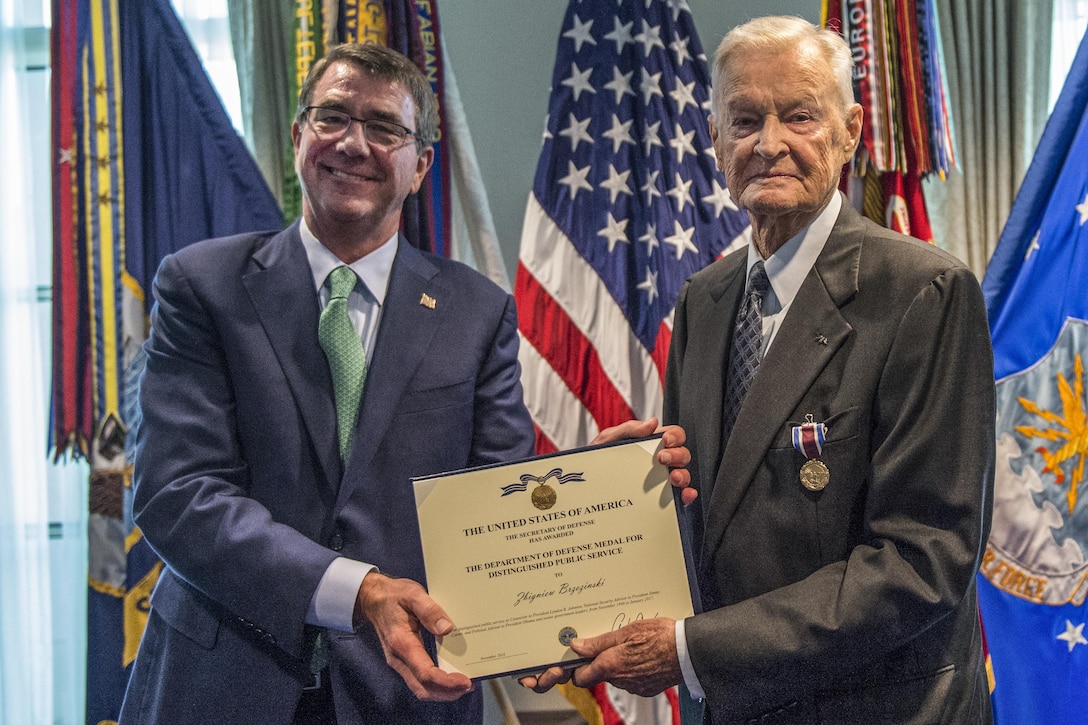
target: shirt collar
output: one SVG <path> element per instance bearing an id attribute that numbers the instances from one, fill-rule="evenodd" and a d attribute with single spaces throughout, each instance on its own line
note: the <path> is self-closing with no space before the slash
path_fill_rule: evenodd
<path id="1" fill-rule="evenodd" d="M 363 284 L 379 305 L 383 304 L 387 289 L 392 266 L 399 244 L 399 234 L 395 234 L 381 246 L 348 266 L 358 275 Z M 316 238 L 306 224 L 305 219 L 301 219 L 299 231 L 313 276 L 315 289 L 320 291 L 331 271 L 344 263 Z"/>
<path id="2" fill-rule="evenodd" d="M 842 195 L 836 190 L 829 202 L 813 221 L 790 239 L 765 261 L 765 269 L 780 310 L 790 305 L 827 241 L 841 210 Z M 747 271 L 761 258 L 752 241 L 748 247 Z"/>

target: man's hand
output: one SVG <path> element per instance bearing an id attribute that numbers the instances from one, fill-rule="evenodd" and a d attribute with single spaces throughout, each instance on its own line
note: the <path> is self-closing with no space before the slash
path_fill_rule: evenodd
<path id="1" fill-rule="evenodd" d="M 580 687 L 591 687 L 601 682 L 606 682 L 634 694 L 646 697 L 653 696 L 683 681 L 675 643 L 675 621 L 666 617 L 636 621 L 617 630 L 590 639 L 574 639 L 571 647 L 579 656 L 595 658 L 590 662 L 574 670 L 572 681 Z"/>
<path id="2" fill-rule="evenodd" d="M 682 427 L 676 425 L 659 427 L 657 418 L 651 418 L 644 421 L 633 420 L 602 430 L 590 444 L 607 443 L 627 439 L 645 438 L 655 433 L 662 433 L 662 441 L 664 448 L 658 453 L 658 462 L 670 468 L 669 481 L 676 488 L 681 489 L 681 501 L 686 506 L 694 502 L 698 495 L 698 491 L 690 487 L 690 473 L 686 468 L 691 461 L 690 451 L 683 445 L 686 441 L 686 434 Z"/>
<path id="3" fill-rule="evenodd" d="M 356 611 L 362 613 L 375 629 L 382 645 L 386 661 L 404 680 L 413 693 L 421 700 L 445 702 L 455 700 L 474 689 L 471 679 L 462 674 L 445 672 L 436 667 L 423 646 L 419 633 L 421 624 L 434 635 L 444 635 L 452 631 L 453 625 L 447 615 L 419 584 L 409 579 L 395 579 L 373 571 L 365 575 L 357 597 Z"/>
<path id="4" fill-rule="evenodd" d="M 556 685 L 565 683 L 570 680 L 573 669 L 567 669 L 558 666 L 552 667 L 540 674 L 535 676 L 523 676 L 517 680 L 522 686 L 533 690 L 538 693 L 545 693 Z"/>
<path id="5" fill-rule="evenodd" d="M 580 687 L 591 687 L 603 681 L 637 695 L 649 697 L 683 681 L 675 644 L 675 620 L 665 618 L 636 621 L 612 632 L 588 639 L 575 639 L 571 646 L 575 653 L 582 657 L 593 657 L 592 661 L 571 671 L 554 666 L 537 676 L 527 676 L 519 679 L 520 684 L 537 692 L 545 692 L 558 684 L 569 681 Z"/>

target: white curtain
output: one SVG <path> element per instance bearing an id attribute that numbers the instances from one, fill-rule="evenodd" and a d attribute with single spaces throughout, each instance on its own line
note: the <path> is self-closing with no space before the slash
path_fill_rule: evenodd
<path id="1" fill-rule="evenodd" d="M 937 3 L 959 171 L 953 171 L 944 183 L 932 177 L 925 182 L 925 193 L 937 244 L 953 253 L 981 277 L 993 251 L 1046 121 L 1050 62 L 1050 24 L 1053 0 L 959 0 Z"/>
<path id="2" fill-rule="evenodd" d="M 194 47 L 197 51 L 207 72 L 239 134 L 245 136 L 242 120 L 240 85 L 231 38 L 231 29 L 228 19 L 227 0 L 171 0 L 174 9 L 185 28 Z"/>
<path id="3" fill-rule="evenodd" d="M 1052 110 L 1063 85 L 1077 50 L 1088 26 L 1088 0 L 1054 0 L 1053 12 L 1050 75 L 1050 88 L 1048 109 Z"/>
<path id="4" fill-rule="evenodd" d="M 49 404 L 50 288 L 51 259 L 48 74 L 46 0 L 0 0 L 0 119 L 0 296 L 0 723 L 79 723 L 83 721 L 86 635 L 86 469 L 81 466 L 54 466 L 48 461 L 47 440 Z"/>
<path id="5" fill-rule="evenodd" d="M 0 420 L 0 562 L 3 584 L 0 588 L 0 716 L 4 722 L 52 722 L 52 700 L 50 580 L 48 562 L 48 512 L 45 474 L 44 415 L 35 395 L 42 387 L 42 365 L 35 321 L 35 289 L 31 248 L 26 240 L 37 238 L 23 181 L 31 165 L 25 144 L 29 122 L 28 109 L 16 99 L 26 98 L 26 51 L 21 18 L 13 0 L 2 0 L 2 26 L 0 30 L 0 97 L 14 101 L 0 104 L 0 143 L 4 173 L 0 175 L 0 215 L 6 228 L 0 240 L 0 408 L 4 413 Z"/>
<path id="6" fill-rule="evenodd" d="M 227 0 L 234 54 L 238 69 L 241 102 L 240 106 L 246 130 L 245 139 L 255 158 L 263 176 L 278 203 L 283 207 L 285 162 L 290 136 L 295 99 L 291 97 L 286 59 L 293 7 L 287 3 L 271 3 L 266 0 Z"/>

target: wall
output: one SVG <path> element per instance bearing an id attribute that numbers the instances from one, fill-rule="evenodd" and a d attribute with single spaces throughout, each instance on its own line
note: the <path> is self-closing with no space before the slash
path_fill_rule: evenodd
<path id="1" fill-rule="evenodd" d="M 524 211 L 539 156 L 552 72 L 567 0 L 445 0 L 439 8 L 447 58 L 456 74 L 505 261 L 512 278 L 516 265 Z M 719 40 L 731 28 L 758 14 L 796 14 L 818 23 L 820 12 L 820 0 L 766 0 L 744 3 L 733 0 L 688 0 L 703 49 L 710 58 Z"/>

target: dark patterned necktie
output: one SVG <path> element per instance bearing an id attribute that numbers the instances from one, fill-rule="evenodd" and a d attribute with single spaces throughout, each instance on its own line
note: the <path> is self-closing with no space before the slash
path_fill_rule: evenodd
<path id="1" fill-rule="evenodd" d="M 352 324 L 348 314 L 347 299 L 359 278 L 348 266 L 339 266 L 330 273 L 330 298 L 321 314 L 319 322 L 319 342 L 327 357 L 332 376 L 337 414 L 339 446 L 342 460 L 346 461 L 352 440 L 366 373 L 366 360 L 360 336 Z"/>
<path id="2" fill-rule="evenodd" d="M 763 330 L 761 308 L 763 298 L 769 287 L 769 281 L 763 263 L 760 259 L 753 265 L 749 274 L 746 294 L 743 305 L 738 309 L 729 356 L 728 375 L 726 379 L 723 409 L 723 441 L 727 440 L 745 397 L 761 360 Z"/>

